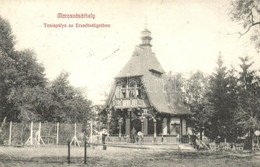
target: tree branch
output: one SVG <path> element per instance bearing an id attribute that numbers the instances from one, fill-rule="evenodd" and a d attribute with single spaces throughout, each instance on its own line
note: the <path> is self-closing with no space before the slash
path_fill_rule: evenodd
<path id="1" fill-rule="evenodd" d="M 254 17 L 253 13 L 252 9 L 253 11 L 254 5 L 250 10 L 249 14 L 251 18 L 251 25 L 247 28 L 245 32 L 241 33 L 240 31 L 239 33 L 240 37 L 238 38 L 240 38 L 244 35 L 249 32 L 251 28 L 257 25 L 260 25 L 260 21 L 256 22 L 254 21 Z"/>
<path id="2" fill-rule="evenodd" d="M 240 37 L 241 37 L 250 31 L 251 28 L 257 25 L 260 25 L 260 22 L 256 22 L 256 23 L 251 24 L 247 29 L 246 31 L 242 33 L 240 31 L 239 33 Z"/>

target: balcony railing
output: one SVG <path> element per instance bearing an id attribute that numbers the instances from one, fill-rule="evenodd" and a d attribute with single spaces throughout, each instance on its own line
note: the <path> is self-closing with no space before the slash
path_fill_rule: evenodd
<path id="1" fill-rule="evenodd" d="M 116 99 L 115 102 L 115 108 L 139 108 L 144 107 L 144 100 L 142 99 L 137 99 L 139 98 L 132 99 L 128 98 L 126 99 Z"/>

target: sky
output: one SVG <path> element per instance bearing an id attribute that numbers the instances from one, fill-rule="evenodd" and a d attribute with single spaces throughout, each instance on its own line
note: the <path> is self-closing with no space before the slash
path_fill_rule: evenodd
<path id="1" fill-rule="evenodd" d="M 152 33 L 152 46 L 157 58 L 166 72 L 178 72 L 187 73 L 198 70 L 202 71 L 209 74 L 213 72 L 216 66 L 217 56 L 221 53 L 226 67 L 232 65 L 236 67 L 239 62 L 238 57 L 249 55 L 255 63 L 255 67 L 259 67 L 260 63 L 260 59 L 249 40 L 247 35 L 239 38 L 238 32 L 242 30 L 237 23 L 231 22 L 228 16 L 230 8 L 230 0 L 156 0 L 152 1 L 140 0 L 127 0 L 123 1 L 117 0 L 70 0 L 66 1 L 62 0 L 0 0 L 0 16 L 6 19 L 10 22 L 13 32 L 16 38 L 16 49 L 20 50 L 27 49 L 31 49 L 35 51 L 38 62 L 43 64 L 46 70 L 46 76 L 50 81 L 54 79 L 63 71 L 70 73 L 70 83 L 74 86 L 79 87 L 85 90 L 88 97 L 96 104 L 102 104 L 105 99 L 105 93 L 109 92 L 110 87 L 115 77 L 131 56 L 136 45 L 140 44 L 140 33 L 146 26 Z M 67 14 L 86 14 L 92 18 L 57 18 L 58 13 Z M 91 24 L 104 24 L 108 26 L 99 28 L 91 27 L 76 27 L 77 23 L 82 25 Z M 58 25 L 61 24 L 68 26 L 64 28 L 50 26 L 54 24 Z M 70 23 L 74 27 L 68 27 Z"/>

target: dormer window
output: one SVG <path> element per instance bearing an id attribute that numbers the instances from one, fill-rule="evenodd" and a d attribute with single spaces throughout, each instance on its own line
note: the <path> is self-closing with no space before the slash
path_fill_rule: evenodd
<path id="1" fill-rule="evenodd" d="M 162 73 L 158 71 L 153 69 L 149 69 L 149 70 L 152 74 L 153 75 L 157 77 L 161 77 Z"/>

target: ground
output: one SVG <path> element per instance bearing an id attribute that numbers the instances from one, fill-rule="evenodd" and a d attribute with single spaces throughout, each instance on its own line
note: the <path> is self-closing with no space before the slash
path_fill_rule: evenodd
<path id="1" fill-rule="evenodd" d="M 174 150 L 157 147 L 147 149 L 143 149 L 140 147 L 133 148 L 107 147 L 107 150 L 103 150 L 101 146 L 94 148 L 87 148 L 87 165 L 84 165 L 83 157 L 84 147 L 71 147 L 71 163 L 67 164 L 67 147 L 63 146 L 54 146 L 52 147 L 48 146 L 46 147 L 25 147 L 21 148 L 7 147 L 0 147 L 0 167 L 5 166 L 13 167 L 18 166 L 24 167 L 45 166 L 49 167 L 64 166 L 78 167 L 89 166 L 96 166 L 100 167 L 105 166 L 124 166 L 128 167 L 133 166 L 166 167 L 172 166 L 177 167 L 206 167 L 210 166 L 215 167 L 215 166 L 226 167 L 260 167 L 260 153 L 258 152 L 252 153 L 247 151 L 241 152 L 223 152 L 201 151 L 191 151 L 174 149 Z"/>

